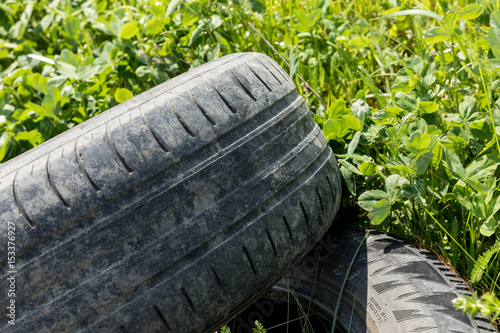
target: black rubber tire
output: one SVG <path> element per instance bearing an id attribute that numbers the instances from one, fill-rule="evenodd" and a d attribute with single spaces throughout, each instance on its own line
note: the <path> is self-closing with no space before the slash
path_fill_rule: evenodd
<path id="1" fill-rule="evenodd" d="M 351 261 L 355 259 L 342 294 L 337 316 L 336 332 L 392 332 L 451 332 L 476 333 L 496 332 L 495 327 L 490 325 L 488 321 L 481 317 L 469 318 L 453 307 L 451 300 L 461 294 L 471 294 L 466 284 L 438 259 L 427 251 L 418 249 L 404 241 L 385 234 L 371 231 L 364 243 L 365 230 L 351 229 L 340 232 L 333 227 L 325 235 L 320 242 L 292 272 L 255 304 L 252 310 L 242 314 L 236 319 L 234 333 L 251 333 L 250 329 L 257 318 L 265 324 L 271 321 L 281 303 L 287 300 L 296 304 L 298 299 L 303 312 L 296 315 L 308 313 L 324 319 L 309 331 L 317 333 L 330 332 L 339 294 Z M 294 324 L 295 316 L 290 316 L 290 325 Z M 363 243 L 356 257 L 355 253 L 361 243 Z M 281 331 L 286 332 L 286 323 Z M 292 290 L 296 295 L 297 299 L 291 294 Z M 296 327 L 292 332 L 299 331 Z"/>
<path id="2" fill-rule="evenodd" d="M 224 320 L 246 305 L 290 270 L 307 252 L 328 228 L 339 207 L 341 184 L 335 158 L 290 78 L 273 60 L 263 54 L 248 53 L 229 55 L 194 69 L 129 100 L 8 162 L 0 167 L 0 235 L 3 246 L 7 245 L 8 225 L 15 225 L 15 273 L 3 273 L 0 290 L 9 290 L 8 276 L 15 274 L 15 327 L 2 320 L 0 331 L 33 332 L 197 332 L 213 330 Z M 2 291 L 0 305 L 5 310 L 12 298 Z M 9 267 L 4 256 L 1 267 Z"/>

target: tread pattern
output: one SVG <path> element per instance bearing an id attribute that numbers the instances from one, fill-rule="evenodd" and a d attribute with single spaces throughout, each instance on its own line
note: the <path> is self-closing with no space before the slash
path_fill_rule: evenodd
<path id="1" fill-rule="evenodd" d="M 291 228 L 285 216 L 283 216 L 283 220 L 285 225 L 288 232 L 288 234 L 290 238 L 290 240 L 293 246 L 294 240 L 293 235 L 291 229 Z"/>
<path id="2" fill-rule="evenodd" d="M 252 95 L 252 94 L 249 89 L 245 87 L 235 74 L 231 70 L 226 68 L 228 72 L 232 75 L 232 77 L 239 87 L 254 101 L 258 100 Z"/>
<path id="3" fill-rule="evenodd" d="M 77 163 L 82 173 L 85 177 L 85 178 L 96 192 L 100 192 L 101 191 L 101 187 L 96 184 L 90 177 L 87 172 L 83 163 L 83 156 L 80 152 L 78 148 L 78 140 L 75 140 L 75 147 L 74 151 L 76 158 Z"/>
<path id="4" fill-rule="evenodd" d="M 243 61 L 242 63 L 254 74 L 257 78 L 266 88 L 269 92 L 272 92 L 272 90 L 268 84 L 252 69 L 247 63 Z M 279 81 L 278 82 L 281 84 Z M 274 74 L 273 75 L 274 77 Z"/>
<path id="5" fill-rule="evenodd" d="M 141 117 L 146 127 L 152 136 L 159 146 L 164 152 L 168 154 L 169 152 L 168 148 L 165 145 L 158 137 L 158 136 L 151 127 L 143 111 L 141 109 Z M 156 104 L 155 107 L 157 110 Z"/>
<path id="6" fill-rule="evenodd" d="M 164 96 L 167 103 L 173 113 L 178 121 L 187 133 L 193 138 L 197 137 L 196 136 L 192 130 L 190 130 L 186 123 L 182 119 L 179 115 L 172 103 L 170 98 L 166 96 Z"/>
<path id="7" fill-rule="evenodd" d="M 461 294 L 472 294 L 467 285 L 437 258 L 425 250 L 420 250 L 401 240 L 382 233 L 371 232 L 355 260 L 344 290 L 338 319 L 347 326 L 352 321 L 352 331 L 363 331 L 378 330 L 382 332 L 473 332 L 484 333 L 497 331 L 483 317 L 469 318 L 453 308 L 452 300 Z M 366 231 L 351 229 L 340 232 L 333 227 L 325 235 L 319 244 L 289 276 L 287 285 L 303 298 L 305 306 L 309 306 L 313 294 L 313 307 L 332 320 L 333 314 L 323 309 L 335 309 L 339 291 L 345 277 L 345 273 L 356 250 L 363 239 Z M 279 283 L 270 294 L 272 298 L 286 297 L 287 288 Z M 356 304 L 355 316 L 351 318 L 353 304 Z M 342 249 L 344 255 L 338 256 L 338 248 Z M 315 275 L 319 263 L 318 276 Z M 327 255 L 321 255 L 318 260 L 318 253 Z"/>
<path id="8" fill-rule="evenodd" d="M 217 89 L 213 82 L 212 82 L 210 78 L 206 78 L 207 80 L 210 84 L 213 89 L 216 93 L 217 95 L 227 108 L 233 113 L 237 113 L 237 112 L 226 100 Z"/>
<path id="9" fill-rule="evenodd" d="M 189 89 L 190 88 L 185 88 L 188 90 L 186 90 L 193 102 L 196 106 L 201 112 L 204 116 L 209 122 L 211 124 L 215 127 L 216 123 L 207 113 L 201 106 L 197 101 L 193 94 L 192 93 Z"/>
<path id="10" fill-rule="evenodd" d="M 112 151 L 116 158 L 116 160 L 120 162 L 121 166 L 123 166 L 128 173 L 131 174 L 135 171 L 126 163 L 126 162 L 123 157 L 118 151 L 113 139 L 110 135 L 108 129 L 108 124 L 106 124 L 105 127 L 106 137 Z"/>
<path id="11" fill-rule="evenodd" d="M 161 321 L 164 325 L 167 330 L 168 331 L 172 331 L 172 330 L 166 319 L 163 315 L 161 311 L 160 310 L 157 305 L 155 305 L 153 306 Z"/>
<path id="12" fill-rule="evenodd" d="M 275 79 L 281 86 L 282 84 L 282 83 L 273 72 L 269 68 L 269 63 L 269 62 L 265 60 L 263 61 L 257 57 L 253 57 L 253 59 L 254 59 L 260 63 Z M 266 66 L 265 62 L 266 63 L 268 64 L 267 66 Z"/>
<path id="13" fill-rule="evenodd" d="M 21 203 L 19 199 L 18 189 L 16 181 L 17 177 L 17 171 L 16 173 L 13 182 L 12 187 L 13 191 L 13 197 L 15 201 L 16 205 L 24 220 L 31 228 L 35 228 L 35 225 L 33 221 L 27 216 L 26 212 Z"/>
<path id="14" fill-rule="evenodd" d="M 47 176 L 47 177 L 52 188 L 54 192 L 60 201 L 65 207 L 69 209 L 70 207 L 68 203 L 63 199 L 55 184 L 53 180 L 53 177 L 51 173 L 50 162 L 50 152 L 47 156 L 46 166 Z"/>
<path id="15" fill-rule="evenodd" d="M 339 208 L 341 185 L 336 161 L 293 83 L 268 56 L 257 54 L 237 54 L 227 56 L 193 70 L 148 91 L 82 124 L 0 167 L 0 213 L 4 219 L 15 223 L 19 231 L 17 284 L 25 286 L 16 297 L 24 306 L 14 331 L 61 332 L 85 331 L 128 332 L 196 332 L 213 329 L 255 296 L 255 291 L 268 286 L 291 268 L 325 231 Z M 6 295 L 1 295 L 0 304 L 8 302 Z M 245 277 L 250 275 L 254 277 L 250 284 Z M 6 287 L 4 275 L 0 285 Z"/>
<path id="16" fill-rule="evenodd" d="M 242 248 L 248 263 L 250 266 L 254 275 L 257 275 L 257 271 L 254 264 L 252 259 L 249 253 L 247 248 L 244 245 Z"/>

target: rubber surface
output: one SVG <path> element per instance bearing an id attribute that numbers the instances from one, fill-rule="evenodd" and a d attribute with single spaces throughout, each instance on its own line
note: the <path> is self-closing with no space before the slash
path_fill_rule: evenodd
<path id="1" fill-rule="evenodd" d="M 0 167 L 0 239 L 7 245 L 7 224 L 15 225 L 16 326 L 1 322 L 0 331 L 33 332 L 199 332 L 213 329 L 287 272 L 314 244 L 328 228 L 339 207 L 341 185 L 335 159 L 292 81 L 276 63 L 262 54 L 249 53 L 228 55 L 181 75 L 129 100 L 8 162 Z M 8 290 L 10 273 L 3 273 L 0 290 Z M 2 291 L 0 305 L 4 310 L 11 299 Z M 8 267 L 5 256 L 0 267 Z"/>
<path id="2" fill-rule="evenodd" d="M 471 294 L 466 284 L 433 255 L 427 251 L 417 249 L 408 243 L 385 234 L 371 231 L 364 242 L 366 231 L 357 229 L 340 232 L 333 227 L 325 235 L 320 242 L 293 271 L 269 292 L 266 297 L 279 300 L 295 299 L 287 293 L 291 290 L 295 292 L 305 312 L 315 312 L 332 322 L 338 298 L 351 261 L 355 258 L 342 293 L 341 302 L 338 308 L 337 332 L 427 332 L 464 332 L 497 332 L 486 319 L 478 317 L 472 319 L 453 308 L 452 299 L 461 294 Z M 331 326 L 325 325 L 329 328 L 318 332 L 330 332 Z M 356 257 L 355 254 L 360 244 L 363 244 Z M 236 332 L 246 332 L 244 329 Z"/>

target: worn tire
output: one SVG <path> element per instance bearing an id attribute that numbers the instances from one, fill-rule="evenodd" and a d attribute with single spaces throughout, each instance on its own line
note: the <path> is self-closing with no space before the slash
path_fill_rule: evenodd
<path id="1" fill-rule="evenodd" d="M 0 167 L 0 236 L 5 250 L 9 227 L 15 226 L 15 263 L 4 256 L 1 265 L 13 272 L 5 272 L 0 282 L 1 306 L 4 310 L 15 299 L 15 327 L 2 320 L 0 331 L 31 332 L 199 332 L 213 329 L 274 283 L 302 258 L 328 228 L 338 210 L 341 184 L 335 158 L 290 78 L 273 60 L 261 54 L 248 53 L 228 55 L 181 75 L 129 100 L 8 162 Z M 15 298 L 7 295 L 10 275 L 15 275 Z"/>
<path id="2" fill-rule="evenodd" d="M 398 333 L 419 332 L 474 332 L 479 333 L 496 332 L 495 327 L 491 326 L 488 321 L 480 317 L 472 318 L 465 316 L 453 307 L 452 300 L 461 294 L 471 294 L 466 284 L 438 259 L 427 251 L 418 249 L 404 241 L 379 232 L 370 232 L 364 243 L 365 230 L 350 229 L 339 232 L 334 227 L 326 233 L 318 244 L 292 272 L 265 295 L 266 299 L 258 301 L 256 309 L 237 318 L 235 333 L 245 333 L 256 318 L 264 319 L 264 323 L 273 316 L 277 305 L 286 300 L 298 299 L 303 311 L 323 318 L 323 322 L 313 332 L 330 332 L 339 294 L 349 266 L 354 257 L 354 261 L 342 293 L 340 305 L 338 309 L 336 331 L 357 333 L 362 332 Z M 290 296 L 292 290 L 298 298 Z M 362 242 L 360 249 L 356 257 L 355 253 Z M 295 317 L 290 317 L 290 323 L 294 321 Z"/>

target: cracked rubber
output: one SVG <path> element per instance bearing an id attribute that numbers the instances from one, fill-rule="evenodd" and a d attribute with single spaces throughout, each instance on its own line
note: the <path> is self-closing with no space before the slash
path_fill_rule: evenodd
<path id="1" fill-rule="evenodd" d="M 478 316 L 472 319 L 453 307 L 452 300 L 462 294 L 472 295 L 465 283 L 438 259 L 427 251 L 418 249 L 406 242 L 383 233 L 370 232 L 367 239 L 363 242 L 366 231 L 358 229 L 339 231 L 333 226 L 323 237 L 320 242 L 292 272 L 270 291 L 266 297 L 279 300 L 294 299 L 288 295 L 289 289 L 296 293 L 306 312 L 308 308 L 332 322 L 339 294 L 349 266 L 354 256 L 355 259 L 343 290 L 337 318 L 337 332 L 393 332 L 397 333 L 420 332 L 436 333 L 441 332 L 481 333 L 496 332 L 495 327 L 490 325 L 487 320 Z M 355 254 L 362 242 L 363 244 L 355 258 Z M 326 331 L 330 331 L 331 326 Z"/>
<path id="2" fill-rule="evenodd" d="M 3 319 L 0 332 L 200 332 L 212 330 L 289 271 L 328 229 L 339 207 L 341 184 L 335 158 L 292 81 L 274 61 L 261 53 L 230 54 L 196 68 L 145 92 L 25 153 L 0 167 L 0 239 L 7 245 L 7 223 L 15 224 L 16 268 L 16 326 L 10 326 Z M 0 290 L 9 290 L 5 269 L 0 284 Z M 2 292 L 0 305 L 5 309 L 9 302 L 8 293 Z M 0 267 L 8 267 L 5 256 Z"/>

